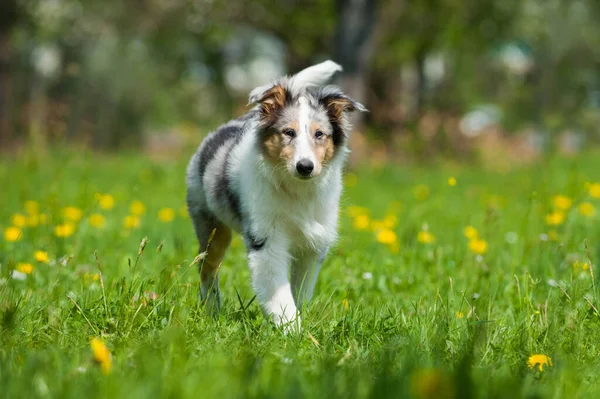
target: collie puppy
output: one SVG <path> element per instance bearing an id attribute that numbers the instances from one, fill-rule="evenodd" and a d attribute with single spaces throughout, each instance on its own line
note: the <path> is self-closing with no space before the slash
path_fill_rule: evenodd
<path id="1" fill-rule="evenodd" d="M 342 169 L 348 152 L 347 143 L 351 129 L 345 113 L 352 111 L 365 111 L 364 106 L 343 94 L 338 87 L 324 85 L 342 68 L 331 60 L 308 68 L 291 77 L 285 77 L 252 91 L 249 100 L 255 107 L 242 117 L 229 122 L 207 136 L 191 159 L 187 169 L 187 205 L 202 252 L 207 253 L 200 267 L 201 282 L 200 295 L 210 312 L 217 312 L 221 304 L 219 285 L 219 268 L 232 237 L 232 230 L 243 236 L 256 297 L 266 315 L 278 326 L 299 326 L 298 309 L 311 299 L 319 270 L 329 248 L 336 240 L 339 201 L 342 190 Z"/>

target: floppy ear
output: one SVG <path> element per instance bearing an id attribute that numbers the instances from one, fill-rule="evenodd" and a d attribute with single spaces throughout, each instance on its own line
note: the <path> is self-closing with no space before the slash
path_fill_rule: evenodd
<path id="1" fill-rule="evenodd" d="M 280 85 L 275 85 L 273 86 L 264 86 L 253 90 L 250 96 L 250 102 L 259 104 L 261 108 L 261 112 L 263 119 L 271 119 L 286 105 L 287 91 Z"/>
<path id="2" fill-rule="evenodd" d="M 340 119 L 344 112 L 353 112 L 351 111 L 367 112 L 368 110 L 360 103 L 343 94 L 334 94 L 324 98 L 323 101 L 328 113 L 332 118 L 336 119 Z"/>

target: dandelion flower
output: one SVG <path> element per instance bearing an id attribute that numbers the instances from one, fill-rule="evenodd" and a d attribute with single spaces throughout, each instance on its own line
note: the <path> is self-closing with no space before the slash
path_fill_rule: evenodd
<path id="1" fill-rule="evenodd" d="M 137 200 L 131 203 L 130 210 L 131 214 L 136 216 L 140 216 L 144 214 L 146 210 L 145 206 L 141 201 Z"/>
<path id="2" fill-rule="evenodd" d="M 588 194 L 593 198 L 600 198 L 600 183 L 590 183 L 588 187 Z"/>
<path id="3" fill-rule="evenodd" d="M 113 196 L 109 194 L 102 194 L 98 193 L 97 195 L 96 193 L 96 199 L 100 207 L 105 210 L 110 210 L 114 207 L 115 201 Z"/>
<path id="4" fill-rule="evenodd" d="M 348 299 L 343 299 L 342 301 L 342 305 L 344 309 L 344 310 L 348 310 L 349 306 L 349 302 Z"/>
<path id="5" fill-rule="evenodd" d="M 19 227 L 24 227 L 26 224 L 26 218 L 23 214 L 17 213 L 11 217 L 11 221 L 14 226 Z"/>
<path id="6" fill-rule="evenodd" d="M 95 361 L 99 363 L 102 373 L 106 375 L 110 374 L 112 367 L 112 360 L 110 352 L 106 345 L 98 338 L 93 338 L 90 343 L 93 354 Z"/>
<path id="7" fill-rule="evenodd" d="M 16 267 L 16 270 L 19 272 L 26 274 L 30 274 L 33 272 L 34 268 L 32 264 L 28 263 L 18 263 Z"/>
<path id="8" fill-rule="evenodd" d="M 377 234 L 377 241 L 383 244 L 390 245 L 396 242 L 397 240 L 397 236 L 394 231 L 393 231 L 389 229 L 381 229 Z"/>
<path id="9" fill-rule="evenodd" d="M 24 207 L 26 211 L 29 215 L 35 215 L 39 213 L 39 211 L 40 207 L 38 202 L 31 200 L 29 200 L 24 203 Z"/>
<path id="10" fill-rule="evenodd" d="M 420 231 L 417 236 L 417 241 L 424 244 L 429 244 L 434 242 L 435 240 L 435 236 L 429 232 L 427 231 Z"/>
<path id="11" fill-rule="evenodd" d="M 54 233 L 57 237 L 64 238 L 71 236 L 74 233 L 75 229 L 75 225 L 72 223 L 66 223 L 55 226 Z"/>
<path id="12" fill-rule="evenodd" d="M 552 366 L 552 361 L 550 357 L 546 355 L 542 354 L 536 354 L 530 356 L 527 362 L 529 368 L 532 369 L 538 366 L 539 370 L 539 371 L 543 371 L 543 366 L 548 366 L 546 367 Z"/>
<path id="13" fill-rule="evenodd" d="M 589 202 L 583 202 L 579 205 L 578 209 L 580 214 L 586 217 L 591 217 L 595 216 L 596 212 L 594 205 Z"/>
<path id="14" fill-rule="evenodd" d="M 369 213 L 369 209 L 364 207 L 352 205 L 347 207 L 347 212 L 350 217 L 357 217 L 363 215 L 368 215 Z"/>
<path id="15" fill-rule="evenodd" d="M 555 208 L 560 210 L 565 211 L 571 208 L 573 202 L 571 198 L 561 195 L 556 195 L 552 197 L 552 203 Z"/>
<path id="16" fill-rule="evenodd" d="M 456 186 L 457 182 L 456 178 L 452 177 L 451 176 L 448 180 L 448 185 L 454 187 L 452 186 Z"/>
<path id="17" fill-rule="evenodd" d="M 459 311 L 455 311 L 457 312 L 455 313 L 457 318 L 460 319 L 462 319 L 464 316 L 463 312 Z"/>
<path id="18" fill-rule="evenodd" d="M 159 210 L 158 215 L 158 219 L 162 222 L 168 223 L 169 222 L 173 221 L 175 217 L 175 211 L 171 208 L 163 208 Z"/>
<path id="19" fill-rule="evenodd" d="M 68 207 L 63 208 L 62 213 L 64 218 L 71 221 L 76 222 L 82 219 L 83 213 L 79 208 L 71 206 L 66 206 Z"/>
<path id="20" fill-rule="evenodd" d="M 139 227 L 140 223 L 140 219 L 138 216 L 134 215 L 129 215 L 124 218 L 124 227 L 128 229 L 131 229 Z"/>
<path id="21" fill-rule="evenodd" d="M 369 228 L 370 222 L 369 216 L 362 214 L 364 215 L 359 215 L 356 217 L 354 219 L 353 225 L 355 229 L 360 230 L 366 230 Z"/>
<path id="22" fill-rule="evenodd" d="M 21 237 L 21 229 L 17 227 L 12 226 L 7 228 L 4 231 L 4 237 L 7 242 L 14 242 L 20 239 Z"/>
<path id="23" fill-rule="evenodd" d="M 565 214 L 563 212 L 559 211 L 554 211 L 546 215 L 546 224 L 552 226 L 556 226 L 560 225 L 564 222 L 565 218 Z"/>
<path id="24" fill-rule="evenodd" d="M 486 241 L 482 239 L 476 238 L 475 239 L 471 239 L 469 242 L 469 249 L 474 253 L 480 255 L 486 254 L 488 245 Z"/>
<path id="25" fill-rule="evenodd" d="M 101 228 L 105 226 L 106 222 L 105 217 L 100 214 L 96 213 L 89 216 L 89 224 L 93 227 L 97 228 Z"/>
<path id="26" fill-rule="evenodd" d="M 43 263 L 47 263 L 49 259 L 49 256 L 47 252 L 43 251 L 35 251 L 34 256 L 37 262 Z"/>
<path id="27" fill-rule="evenodd" d="M 470 239 L 474 239 L 478 237 L 478 233 L 477 229 L 472 226 L 468 226 L 464 229 L 463 233 L 466 238 Z"/>

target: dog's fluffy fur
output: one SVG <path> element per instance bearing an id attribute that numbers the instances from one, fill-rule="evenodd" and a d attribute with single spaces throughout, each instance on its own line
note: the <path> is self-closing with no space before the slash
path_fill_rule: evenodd
<path id="1" fill-rule="evenodd" d="M 338 203 L 342 189 L 342 170 L 347 152 L 347 141 L 351 128 L 346 117 L 348 111 L 366 111 L 362 105 L 346 96 L 335 86 L 324 86 L 341 67 L 332 61 L 327 61 L 251 91 L 249 103 L 258 104 L 245 115 L 222 126 L 206 137 L 191 160 L 187 170 L 187 203 L 202 253 L 206 250 L 207 254 L 201 266 L 201 297 L 210 311 L 217 312 L 221 301 L 219 290 L 219 267 L 231 240 L 232 230 L 240 232 L 246 245 L 253 286 L 262 309 L 278 325 L 286 325 L 293 321 L 299 322 L 298 309 L 311 298 L 320 267 L 330 245 L 335 242 L 337 235 Z"/>

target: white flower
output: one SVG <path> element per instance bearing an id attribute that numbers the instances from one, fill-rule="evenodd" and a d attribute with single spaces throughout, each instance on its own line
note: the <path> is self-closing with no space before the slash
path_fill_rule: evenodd
<path id="1" fill-rule="evenodd" d="M 362 274 L 362 278 L 365 280 L 370 280 L 374 277 L 373 276 L 371 272 L 365 272 Z"/>
<path id="2" fill-rule="evenodd" d="M 516 244 L 518 240 L 518 234 L 514 232 L 507 232 L 505 235 L 505 241 L 509 244 Z"/>

